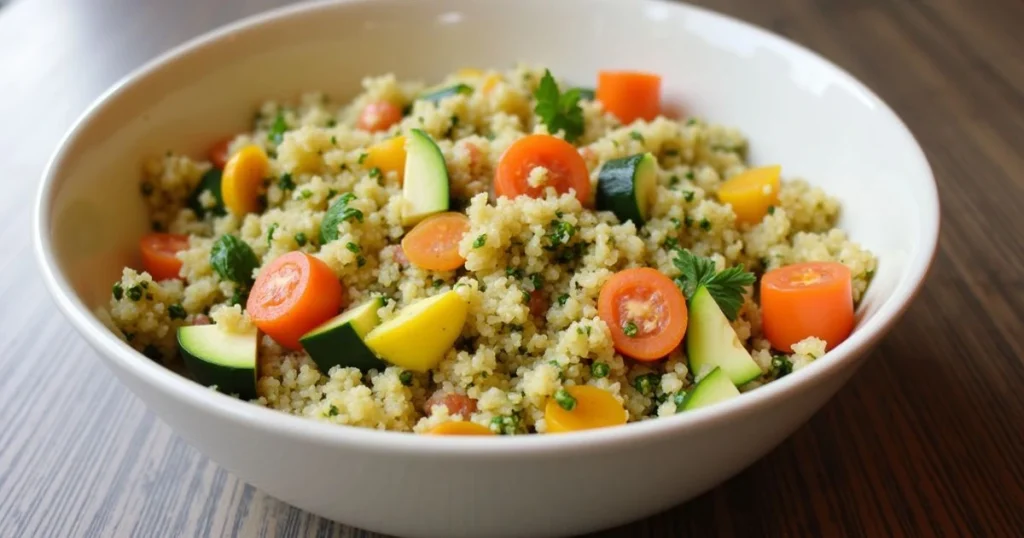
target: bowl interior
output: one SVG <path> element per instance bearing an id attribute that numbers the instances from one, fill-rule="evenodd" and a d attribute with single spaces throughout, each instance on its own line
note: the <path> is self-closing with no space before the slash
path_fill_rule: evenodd
<path id="1" fill-rule="evenodd" d="M 143 157 L 171 150 L 199 155 L 218 137 L 248 128 L 255 107 L 266 98 L 290 98 L 309 90 L 322 90 L 341 100 L 354 96 L 364 75 L 393 72 L 400 78 L 417 78 L 430 82 L 461 66 L 502 67 L 521 61 L 549 66 L 557 76 L 590 86 L 601 68 L 635 68 L 663 74 L 665 98 L 673 108 L 742 130 L 750 139 L 754 163 L 782 163 L 785 177 L 801 176 L 839 198 L 843 205 L 841 228 L 880 257 L 877 274 L 860 308 L 859 331 L 880 329 L 903 305 L 919 283 L 933 252 L 939 210 L 929 166 L 912 136 L 886 106 L 852 78 L 815 55 L 760 30 L 705 11 L 669 3 L 616 0 L 520 0 L 516 2 L 457 0 L 383 0 L 320 4 L 304 9 L 287 8 L 277 17 L 230 27 L 161 59 L 111 92 L 83 118 L 54 158 L 41 199 L 40 246 L 87 310 L 105 303 L 122 265 L 138 266 L 137 239 L 149 228 L 138 186 Z"/>

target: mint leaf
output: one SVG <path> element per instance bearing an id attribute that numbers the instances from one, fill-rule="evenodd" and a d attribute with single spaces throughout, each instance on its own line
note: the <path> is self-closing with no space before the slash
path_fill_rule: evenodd
<path id="1" fill-rule="evenodd" d="M 583 112 L 578 103 L 581 97 L 580 89 L 576 88 L 561 93 L 554 79 L 549 70 L 546 71 L 534 93 L 536 101 L 534 111 L 542 120 L 551 134 L 555 134 L 559 131 L 563 131 L 566 141 L 573 142 L 582 135 L 584 128 Z"/>

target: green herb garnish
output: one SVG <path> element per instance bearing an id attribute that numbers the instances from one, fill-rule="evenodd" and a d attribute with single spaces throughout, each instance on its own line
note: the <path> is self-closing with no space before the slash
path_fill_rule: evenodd
<path id="1" fill-rule="evenodd" d="M 362 212 L 357 209 L 348 207 L 349 203 L 357 197 L 352 193 L 345 193 L 329 207 L 324 216 L 321 223 L 320 236 L 321 244 L 325 244 L 338 238 L 339 234 L 338 227 L 342 222 L 354 219 L 361 223 L 364 217 Z"/>
<path id="2" fill-rule="evenodd" d="M 598 361 L 591 364 L 591 371 L 592 377 L 597 378 L 603 378 L 608 376 L 610 372 L 610 368 L 609 365 L 603 362 Z"/>
<path id="3" fill-rule="evenodd" d="M 278 187 L 282 190 L 294 190 L 296 186 L 290 173 L 284 173 L 278 180 Z"/>
<path id="4" fill-rule="evenodd" d="M 403 386 L 411 386 L 413 379 L 413 375 L 411 371 L 403 370 L 399 375 L 399 380 Z"/>
<path id="5" fill-rule="evenodd" d="M 288 130 L 288 126 L 284 118 L 283 112 L 279 111 L 276 116 L 272 125 L 268 133 L 268 139 L 276 144 L 280 144 L 283 139 L 284 133 Z"/>
<path id="6" fill-rule="evenodd" d="M 187 316 L 187 312 L 181 304 L 173 304 L 168 306 L 168 313 L 169 317 L 173 320 L 178 319 L 185 319 Z"/>
<path id="7" fill-rule="evenodd" d="M 716 273 L 714 261 L 709 258 L 700 257 L 695 255 L 687 249 L 677 249 L 674 264 L 681 274 L 675 281 L 689 301 L 700 286 L 704 286 L 729 320 L 734 320 L 743 302 L 743 295 L 746 287 L 752 285 L 755 281 L 755 275 L 744 270 L 743 263 Z"/>
<path id="8" fill-rule="evenodd" d="M 485 234 L 480 234 L 474 241 L 472 245 L 474 249 L 483 247 L 486 243 L 487 235 Z"/>
<path id="9" fill-rule="evenodd" d="M 633 337 L 637 335 L 638 329 L 637 325 L 632 321 L 628 321 L 622 325 L 622 329 L 624 334 L 628 337 Z"/>
<path id="10" fill-rule="evenodd" d="M 584 124 L 583 111 L 579 105 L 580 95 L 580 89 L 571 89 L 561 94 L 555 80 L 548 69 L 545 73 L 533 94 L 536 101 L 534 111 L 542 120 L 551 135 L 563 130 L 566 141 L 573 142 L 584 132 Z"/>
<path id="11" fill-rule="evenodd" d="M 259 259 L 248 244 L 236 236 L 225 234 L 214 243 L 211 250 L 210 261 L 211 266 L 221 279 L 232 281 L 243 286 L 248 286 L 252 281 L 252 271 L 260 265 Z"/>
<path id="12" fill-rule="evenodd" d="M 113 285 L 112 290 L 112 295 L 115 300 L 120 301 L 124 295 L 124 291 L 122 286 L 119 281 Z"/>
<path id="13" fill-rule="evenodd" d="M 297 232 L 294 236 L 295 241 L 300 248 L 306 245 L 308 240 L 306 234 L 303 232 Z"/>
<path id="14" fill-rule="evenodd" d="M 554 398 L 560 407 L 567 411 L 571 411 L 575 408 L 577 403 L 575 398 L 570 393 L 564 389 L 560 389 L 555 393 Z"/>

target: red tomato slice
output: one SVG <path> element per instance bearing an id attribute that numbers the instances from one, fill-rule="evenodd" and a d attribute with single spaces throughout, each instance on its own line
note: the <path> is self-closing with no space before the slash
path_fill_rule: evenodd
<path id="1" fill-rule="evenodd" d="M 599 316 L 609 327 L 615 348 L 623 355 L 642 361 L 654 361 L 665 357 L 681 343 L 687 327 L 688 313 L 685 298 L 674 282 L 662 273 L 652 268 L 635 268 L 621 271 L 612 276 L 601 288 L 598 301 Z"/>
<path id="2" fill-rule="evenodd" d="M 144 268 L 151 276 L 156 281 L 178 278 L 182 263 L 176 256 L 177 252 L 188 249 L 189 240 L 187 235 L 163 233 L 151 233 L 144 236 L 140 241 L 140 250 Z"/>
<path id="3" fill-rule="evenodd" d="M 256 326 L 284 347 L 294 350 L 301 349 L 300 338 L 316 326 L 339 313 L 344 301 L 344 289 L 329 267 L 322 260 L 300 251 L 294 251 L 277 258 L 261 271 L 254 284 L 247 300 L 246 309 Z"/>

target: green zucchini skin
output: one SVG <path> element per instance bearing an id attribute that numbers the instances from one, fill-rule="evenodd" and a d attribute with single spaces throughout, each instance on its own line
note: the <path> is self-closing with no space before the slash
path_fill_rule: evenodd
<path id="1" fill-rule="evenodd" d="M 656 162 L 652 154 L 644 153 L 607 161 L 599 171 L 596 201 L 598 210 L 613 212 L 623 222 L 629 220 L 639 227 L 645 223 L 651 207 L 657 179 Z"/>

